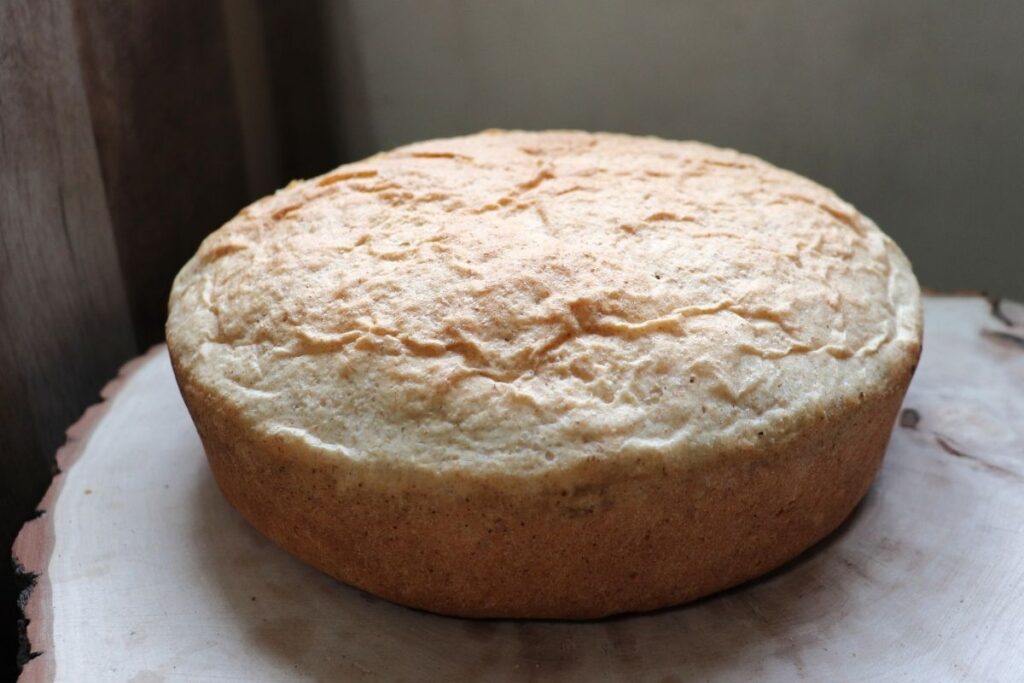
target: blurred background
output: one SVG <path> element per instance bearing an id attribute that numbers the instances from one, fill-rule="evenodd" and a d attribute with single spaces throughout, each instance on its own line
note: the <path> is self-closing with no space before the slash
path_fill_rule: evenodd
<path id="1" fill-rule="evenodd" d="M 463 134 L 486 128 L 580 128 L 697 139 L 750 152 L 830 186 L 872 218 L 905 249 L 924 287 L 946 290 L 974 289 L 1024 300 L 1024 4 L 1018 0 L 695 1 L 570 0 L 478 2 L 466 0 L 175 0 L 0 0 L 0 545 L 6 548 L 47 487 L 63 433 L 125 360 L 160 340 L 171 278 L 205 236 L 249 202 L 294 178 L 313 176 L 344 162 L 421 138 Z M 0 581 L 0 678 L 14 671 L 16 595 L 32 578 L 5 572 Z"/>

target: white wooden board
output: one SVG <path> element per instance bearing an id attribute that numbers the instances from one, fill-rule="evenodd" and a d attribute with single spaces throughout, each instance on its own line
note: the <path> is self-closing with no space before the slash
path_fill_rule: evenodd
<path id="1" fill-rule="evenodd" d="M 651 614 L 580 623 L 481 621 L 446 618 L 398 607 L 342 585 L 295 560 L 261 537 L 222 499 L 207 468 L 199 441 L 182 403 L 162 346 L 133 364 L 107 392 L 108 402 L 86 414 L 60 456 L 64 470 L 43 502 L 47 514 L 26 526 L 14 549 L 19 562 L 41 575 L 28 605 L 30 643 L 43 654 L 29 663 L 22 680 L 163 682 L 168 681 L 496 681 L 547 680 L 714 681 L 1024 681 L 1024 315 L 1019 305 L 1003 303 L 1000 317 L 979 297 L 928 297 L 924 354 L 881 473 L 866 500 L 836 534 L 790 565 L 769 577 L 692 605 Z"/>

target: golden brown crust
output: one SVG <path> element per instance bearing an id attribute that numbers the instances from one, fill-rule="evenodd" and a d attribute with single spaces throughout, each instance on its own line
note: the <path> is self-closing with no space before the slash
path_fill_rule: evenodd
<path id="1" fill-rule="evenodd" d="M 897 247 L 867 219 L 828 190 L 755 158 L 701 144 L 602 134 L 495 132 L 404 147 L 289 187 L 249 207 L 208 238 L 174 283 L 167 331 L 169 344 L 197 380 L 246 413 L 250 428 L 331 457 L 435 469 L 530 473 L 568 467 L 585 457 L 647 457 L 670 451 L 685 459 L 714 458 L 724 445 L 757 444 L 757 433 L 786 433 L 797 415 L 879 384 L 919 338 L 920 307 L 911 269 Z"/>
<path id="2" fill-rule="evenodd" d="M 460 615 L 575 618 L 662 607 L 714 592 L 779 566 L 836 527 L 863 495 L 876 469 L 920 349 L 921 311 L 917 285 L 904 254 L 872 222 L 825 188 L 749 156 L 696 143 L 564 131 L 540 133 L 494 132 L 403 147 L 294 185 L 249 207 L 207 239 L 175 281 L 166 333 L 176 375 L 224 495 L 258 528 L 281 546 L 340 579 L 403 604 Z"/>
<path id="3" fill-rule="evenodd" d="M 629 465 L 615 460 L 589 460 L 544 482 L 544 493 L 524 496 L 515 482 L 450 474 L 404 482 L 398 472 L 391 486 L 380 486 L 392 473 L 371 477 L 266 438 L 251 438 L 240 416 L 175 366 L 178 380 L 222 492 L 250 523 L 289 552 L 342 581 L 398 603 L 435 612 L 459 616 L 580 619 L 671 606 L 731 587 L 778 567 L 836 529 L 865 494 L 879 466 L 916 360 L 915 354 L 887 386 L 830 415 L 809 416 L 807 426 L 787 439 L 689 466 L 646 460 Z"/>

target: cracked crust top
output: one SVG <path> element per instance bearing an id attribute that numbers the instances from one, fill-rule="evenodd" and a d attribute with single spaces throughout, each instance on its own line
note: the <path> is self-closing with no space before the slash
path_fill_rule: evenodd
<path id="1" fill-rule="evenodd" d="M 527 474 L 572 466 L 588 456 L 692 459 L 796 429 L 805 415 L 827 413 L 900 375 L 917 357 L 922 321 L 917 285 L 904 254 L 871 221 L 823 187 L 750 156 L 697 143 L 605 134 L 491 131 L 461 138 L 430 141 L 396 149 L 289 187 L 252 205 L 211 236 L 176 278 L 166 334 L 179 371 L 244 414 L 252 429 L 335 458 L 479 473 Z"/>

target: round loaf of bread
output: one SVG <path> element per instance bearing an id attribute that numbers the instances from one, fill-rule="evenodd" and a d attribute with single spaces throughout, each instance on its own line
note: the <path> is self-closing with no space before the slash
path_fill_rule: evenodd
<path id="1" fill-rule="evenodd" d="M 751 579 L 791 559 L 839 526 L 866 492 L 879 465 L 919 354 L 922 325 L 918 286 L 905 255 L 871 221 L 821 186 L 752 157 L 702 144 L 608 134 L 488 131 L 477 135 L 418 143 L 353 163 L 260 200 L 208 237 L 174 282 L 166 335 L 177 379 L 223 494 L 253 526 L 291 553 L 347 583 L 401 604 L 447 614 L 483 617 L 587 618 L 678 604 Z"/>

